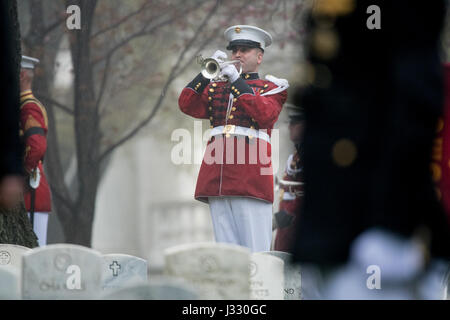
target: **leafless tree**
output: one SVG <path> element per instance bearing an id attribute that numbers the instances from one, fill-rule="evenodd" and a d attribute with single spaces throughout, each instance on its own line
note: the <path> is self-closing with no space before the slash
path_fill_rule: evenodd
<path id="1" fill-rule="evenodd" d="M 285 0 L 271 1 L 255 1 L 187 0 L 182 3 L 172 0 L 136 0 L 127 6 L 115 0 L 72 0 L 65 3 L 51 4 L 37 0 L 30 0 L 31 28 L 24 41 L 29 53 L 43 61 L 36 77 L 34 92 L 44 102 L 48 110 L 49 122 L 48 150 L 46 157 L 46 166 L 52 190 L 54 206 L 61 222 L 67 242 L 90 246 L 96 198 L 103 165 L 113 151 L 128 141 L 152 121 L 163 105 L 171 84 L 191 65 L 197 55 L 217 37 L 233 18 L 244 22 L 250 18 L 270 20 L 275 11 L 279 11 Z M 146 104 L 146 114 L 120 130 L 110 130 L 111 123 L 105 121 L 110 111 L 115 110 L 110 98 L 119 99 L 120 93 L 143 81 L 152 81 L 161 91 L 154 100 Z M 73 103 L 52 98 L 53 67 L 59 46 L 64 37 L 68 37 L 74 72 Z M 65 167 L 62 162 L 55 110 L 61 110 L 72 119 L 76 161 L 76 190 L 71 189 L 64 180 Z M 69 30 L 65 28 L 66 15 L 65 10 L 68 5 L 78 5 L 81 10 L 81 30 Z M 133 50 L 158 42 L 165 44 L 159 51 L 160 56 L 150 57 L 137 54 Z M 136 76 L 151 69 L 158 70 L 146 77 Z M 163 70 L 156 68 L 162 61 L 171 63 Z M 173 59 L 168 59 L 168 52 Z M 45 15 L 50 19 L 42 19 Z"/>

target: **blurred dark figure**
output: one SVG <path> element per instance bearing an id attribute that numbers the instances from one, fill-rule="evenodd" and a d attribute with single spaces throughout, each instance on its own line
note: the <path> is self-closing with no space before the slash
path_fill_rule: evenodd
<path id="1" fill-rule="evenodd" d="M 316 1 L 308 23 L 308 41 L 311 85 L 304 89 L 295 103 L 305 108 L 306 119 L 304 169 L 305 192 L 304 205 L 297 227 L 294 252 L 296 261 L 304 264 L 302 282 L 306 280 L 311 298 L 388 299 L 441 298 L 442 278 L 450 258 L 450 232 L 444 211 L 438 199 L 430 170 L 432 150 L 438 120 L 443 108 L 443 90 L 442 63 L 440 59 L 440 37 L 446 10 L 444 1 L 421 2 L 410 1 L 334 1 Z M 379 29 L 372 29 L 374 9 L 375 4 L 380 10 Z"/>
<path id="2" fill-rule="evenodd" d="M 300 107 L 289 105 L 285 105 L 288 109 L 289 123 L 289 129 L 290 141 L 295 145 L 295 152 L 288 157 L 284 174 L 282 179 L 276 179 L 280 190 L 280 198 L 279 211 L 274 214 L 273 228 L 276 229 L 276 233 L 273 250 L 292 253 L 292 245 L 295 238 L 295 226 L 297 217 L 300 213 L 300 208 L 303 197 L 303 154 L 302 141 L 304 129 L 304 114 Z"/>
<path id="3" fill-rule="evenodd" d="M 435 181 L 438 188 L 438 195 L 442 203 L 447 216 L 448 223 L 450 226 L 450 63 L 446 63 L 444 67 L 445 77 L 445 100 L 443 117 L 440 118 L 438 124 L 438 137 L 436 138 L 433 153 L 433 157 L 435 169 L 434 171 L 437 172 Z"/>
<path id="4" fill-rule="evenodd" d="M 2 1 L 0 7 L 1 21 L 0 40 L 3 48 L 1 52 L 0 67 L 0 74 L 3 102 L 0 107 L 2 124 L 0 127 L 0 148 L 1 152 L 0 165 L 0 202 L 4 205 L 8 207 L 15 205 L 19 201 L 23 186 L 21 156 L 22 148 L 19 136 L 19 96 L 20 92 L 19 85 L 19 71 L 20 55 L 18 60 L 16 54 L 17 46 L 11 30 L 13 26 L 13 20 L 10 14 L 11 6 L 6 1 Z"/>
<path id="5" fill-rule="evenodd" d="M 0 81 L 2 97 L 2 103 L 0 107 L 0 118 L 1 122 L 0 131 L 0 243 L 16 244 L 31 247 L 37 246 L 36 238 L 25 210 L 23 198 L 23 188 L 24 184 L 22 159 L 23 153 L 23 146 L 19 137 L 20 90 L 19 81 L 20 62 L 21 58 L 20 49 L 20 36 L 17 15 L 17 8 L 16 1 L 0 1 L 0 42 L 2 46 L 0 61 Z"/>

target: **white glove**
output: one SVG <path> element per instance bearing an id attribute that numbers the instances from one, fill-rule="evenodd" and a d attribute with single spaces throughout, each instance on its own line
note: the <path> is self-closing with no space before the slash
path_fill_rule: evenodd
<path id="1" fill-rule="evenodd" d="M 226 60 L 227 58 L 227 54 L 224 52 L 220 50 L 218 50 L 210 57 L 213 59 L 217 60 L 218 62 L 222 62 Z"/>
<path id="2" fill-rule="evenodd" d="M 219 75 L 220 76 L 226 76 L 228 79 L 230 83 L 232 83 L 236 81 L 239 77 L 239 74 L 236 68 L 233 64 L 229 64 L 224 67 Z"/>

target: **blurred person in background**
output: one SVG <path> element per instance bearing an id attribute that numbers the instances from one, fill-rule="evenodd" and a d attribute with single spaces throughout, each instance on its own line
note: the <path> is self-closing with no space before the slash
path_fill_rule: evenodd
<path id="1" fill-rule="evenodd" d="M 440 38 L 446 10 L 444 1 L 434 1 L 429 3 L 404 1 L 334 1 L 315 1 L 308 22 L 308 59 L 310 70 L 309 85 L 304 88 L 297 103 L 304 107 L 306 120 L 304 170 L 305 192 L 304 205 L 297 224 L 294 248 L 295 260 L 302 265 L 302 279 L 308 279 L 312 294 L 304 298 L 345 299 L 441 299 L 443 295 L 443 283 L 450 257 L 450 232 L 447 218 L 439 199 L 430 169 L 439 117 L 443 114 L 444 99 L 443 70 L 440 55 Z M 448 162 L 444 169 L 449 171 Z"/>
<path id="2" fill-rule="evenodd" d="M 37 236 L 40 246 L 46 246 L 48 221 L 48 215 L 51 210 L 51 192 L 43 168 L 43 161 L 47 146 L 48 119 L 45 107 L 34 96 L 32 92 L 32 86 L 35 66 L 40 60 L 26 56 L 22 56 L 20 78 L 20 85 L 21 89 L 20 100 L 21 104 L 20 111 L 20 134 L 25 144 L 24 165 L 28 183 L 24 197 L 25 201 L 25 205 L 28 212 L 33 229 Z"/>
<path id="3" fill-rule="evenodd" d="M 280 190 L 280 198 L 279 211 L 274 214 L 274 221 L 273 225 L 276 230 L 275 240 L 273 249 L 277 251 L 292 252 L 292 246 L 295 235 L 295 224 L 300 213 L 303 196 L 303 156 L 302 139 L 304 128 L 304 114 L 301 108 L 293 105 L 287 105 L 289 118 L 289 129 L 290 141 L 294 144 L 295 152 L 290 155 L 287 160 L 285 172 L 282 179 L 277 179 Z"/>

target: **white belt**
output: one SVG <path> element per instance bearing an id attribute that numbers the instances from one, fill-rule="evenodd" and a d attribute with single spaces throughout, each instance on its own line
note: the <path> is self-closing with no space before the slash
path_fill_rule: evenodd
<path id="1" fill-rule="evenodd" d="M 284 200 L 291 201 L 296 199 L 296 195 L 294 193 L 288 192 L 284 192 L 283 195 L 282 199 Z"/>
<path id="2" fill-rule="evenodd" d="M 232 125 L 225 125 L 227 126 L 222 126 L 214 127 L 211 132 L 211 137 L 213 136 L 225 134 L 226 134 L 228 138 L 229 135 L 242 135 L 247 136 L 250 138 L 258 138 L 266 141 L 270 144 L 270 136 L 266 133 L 262 131 L 250 128 Z"/>

